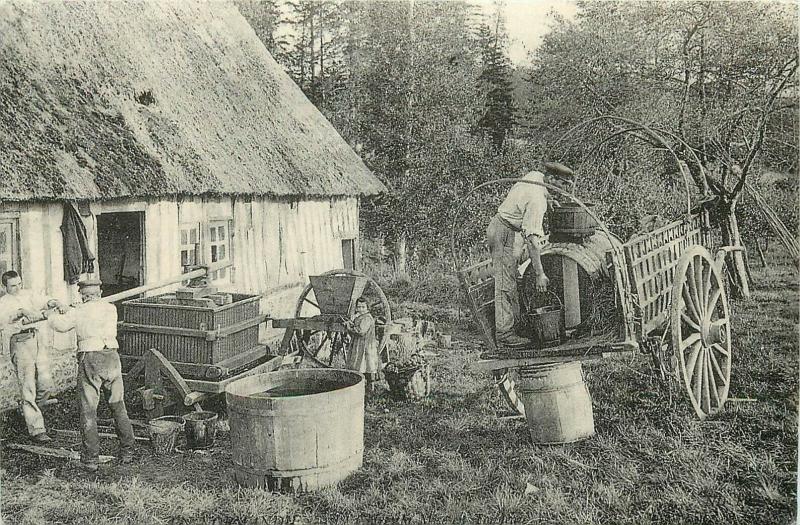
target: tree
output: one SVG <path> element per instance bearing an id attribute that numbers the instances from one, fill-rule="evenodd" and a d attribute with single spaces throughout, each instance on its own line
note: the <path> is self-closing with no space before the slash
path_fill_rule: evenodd
<path id="1" fill-rule="evenodd" d="M 513 128 L 515 123 L 515 107 L 513 95 L 513 71 L 507 52 L 508 40 L 503 21 L 504 11 L 502 3 L 496 5 L 491 22 L 493 28 L 485 21 L 478 26 L 477 35 L 481 51 L 481 64 L 482 70 L 479 78 L 486 92 L 485 108 L 477 124 L 478 128 L 489 135 L 496 151 L 500 151 Z"/>
<path id="2" fill-rule="evenodd" d="M 287 41 L 279 35 L 279 29 L 282 22 L 279 0 L 236 0 L 235 3 L 239 10 L 254 30 L 269 52 L 280 63 L 288 45 Z"/>
<path id="3" fill-rule="evenodd" d="M 784 111 L 797 111 L 796 91 L 797 37 L 794 25 L 797 7 L 766 2 L 749 3 L 689 2 L 622 2 L 580 3 L 580 13 L 575 22 L 560 21 L 533 57 L 525 125 L 533 137 L 552 142 L 554 137 L 582 121 L 601 115 L 623 116 L 656 130 L 678 156 L 680 163 L 664 159 L 665 145 L 643 132 L 642 126 L 619 124 L 597 129 L 566 154 L 574 163 L 591 153 L 595 173 L 611 173 L 615 182 L 623 178 L 622 173 L 639 166 L 633 177 L 654 179 L 662 185 L 661 194 L 669 203 L 669 185 L 681 179 L 684 162 L 699 193 L 708 195 L 726 244 L 741 244 L 735 208 L 750 171 L 758 166 L 759 156 L 768 158 L 777 144 L 795 142 L 796 124 L 779 128 L 774 125 Z M 750 293 L 741 253 L 735 253 L 727 262 L 742 295 Z M 610 134 L 618 139 L 612 143 L 603 144 Z"/>

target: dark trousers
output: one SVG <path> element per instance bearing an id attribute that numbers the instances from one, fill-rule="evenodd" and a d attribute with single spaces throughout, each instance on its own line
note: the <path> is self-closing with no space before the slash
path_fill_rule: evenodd
<path id="1" fill-rule="evenodd" d="M 85 463 L 97 463 L 99 455 L 99 440 L 97 424 L 97 408 L 99 403 L 101 387 L 108 391 L 108 402 L 111 409 L 120 443 L 120 454 L 130 453 L 134 444 L 134 436 L 132 426 L 128 417 L 124 401 L 124 388 L 119 355 L 115 349 L 93 352 L 79 352 L 78 357 L 78 394 L 81 410 L 80 414 L 82 442 L 81 461 Z"/>

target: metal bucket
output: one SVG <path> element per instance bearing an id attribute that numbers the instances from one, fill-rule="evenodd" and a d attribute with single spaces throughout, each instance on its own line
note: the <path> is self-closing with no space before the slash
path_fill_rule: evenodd
<path id="1" fill-rule="evenodd" d="M 550 363 L 519 368 L 519 389 L 525 409 L 526 417 L 532 441 L 538 444 L 547 444 L 570 443 L 594 436 L 594 421 L 590 394 L 584 380 L 580 361 L 563 363 Z"/>
<path id="2" fill-rule="evenodd" d="M 148 432 L 153 450 L 156 455 L 167 455 L 172 453 L 175 449 L 180 431 L 184 428 L 185 422 L 183 418 L 179 416 L 164 416 L 148 421 Z"/>
<path id="3" fill-rule="evenodd" d="M 213 446 L 217 429 L 218 414 L 208 411 L 200 411 L 186 414 L 183 419 L 186 421 L 185 433 L 186 441 L 186 448 L 190 450 L 201 450 L 210 448 Z"/>
<path id="4" fill-rule="evenodd" d="M 529 334 L 537 347 L 542 348 L 558 345 L 565 336 L 565 329 L 563 309 L 560 305 L 552 305 L 533 309 L 535 310 L 527 315 L 527 322 L 529 329 Z"/>
<path id="5" fill-rule="evenodd" d="M 364 410 L 364 380 L 361 374 L 349 370 L 331 369 L 298 369 L 255 375 L 235 381 L 226 387 L 226 399 L 230 420 L 230 432 L 233 451 L 234 479 L 240 486 L 280 491 L 312 491 L 337 483 L 361 467 L 363 460 Z"/>
<path id="6" fill-rule="evenodd" d="M 541 348 L 545 348 L 557 345 L 566 338 L 564 311 L 560 298 L 555 294 L 551 292 L 546 292 L 550 295 L 554 297 L 559 304 L 548 305 L 534 308 L 524 316 L 524 325 L 526 334 L 533 342 L 536 347 Z"/>

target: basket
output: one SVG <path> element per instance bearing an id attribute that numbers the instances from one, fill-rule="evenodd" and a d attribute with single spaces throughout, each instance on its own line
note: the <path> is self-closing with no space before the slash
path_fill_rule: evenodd
<path id="1" fill-rule="evenodd" d="M 399 399 L 417 400 L 427 397 L 431 391 L 431 367 L 430 363 L 423 363 L 423 364 L 404 367 L 394 370 L 392 368 L 384 369 L 383 374 L 387 381 L 392 396 Z"/>
<path id="2" fill-rule="evenodd" d="M 183 418 L 179 416 L 164 416 L 148 421 L 148 432 L 153 450 L 156 455 L 167 455 L 172 453 L 175 449 L 180 431 L 184 428 L 185 422 Z"/>

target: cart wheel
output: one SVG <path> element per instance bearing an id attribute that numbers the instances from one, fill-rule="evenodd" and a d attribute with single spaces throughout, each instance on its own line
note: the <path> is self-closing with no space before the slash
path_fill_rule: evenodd
<path id="1" fill-rule="evenodd" d="M 516 381 L 518 377 L 516 373 L 516 369 L 506 369 L 504 370 L 498 370 L 497 375 L 499 377 L 496 385 L 504 399 L 515 414 L 525 416 L 525 408 L 523 402 L 518 396 L 515 390 Z"/>
<path id="2" fill-rule="evenodd" d="M 296 330 L 291 342 L 291 350 L 302 350 L 305 355 L 314 358 L 318 366 L 337 367 L 343 367 L 346 362 L 346 353 L 350 344 L 349 337 L 345 334 L 333 331 L 308 331 Z M 346 275 L 367 278 L 367 283 L 362 294 L 367 300 L 372 314 L 376 321 L 376 334 L 379 340 L 379 354 L 384 362 L 388 362 L 388 353 L 386 349 L 389 337 L 389 333 L 385 328 L 392 323 L 391 311 L 388 300 L 382 290 L 373 279 L 358 271 L 345 269 L 337 269 L 323 273 L 324 276 Z M 318 305 L 313 297 L 312 286 L 309 282 L 303 290 L 296 305 L 295 318 L 312 317 L 321 313 Z"/>
<path id="3" fill-rule="evenodd" d="M 311 359 L 314 365 L 320 367 L 344 368 L 346 364 L 346 354 L 349 341 L 346 334 L 333 330 L 295 330 L 289 343 L 288 352 L 297 352 L 305 358 Z"/>
<path id="4" fill-rule="evenodd" d="M 702 419 L 720 410 L 728 398 L 732 357 L 729 308 L 721 275 L 709 252 L 701 246 L 693 246 L 684 253 L 677 266 L 672 291 L 671 323 L 673 352 L 677 355 L 679 375 L 697 415 Z"/>

